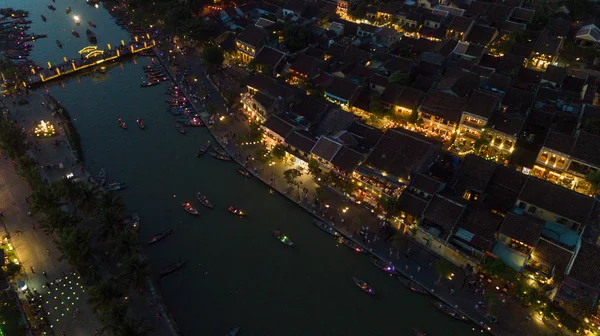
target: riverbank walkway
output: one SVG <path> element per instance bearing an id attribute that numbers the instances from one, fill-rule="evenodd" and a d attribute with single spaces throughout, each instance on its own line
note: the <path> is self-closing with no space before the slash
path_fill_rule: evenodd
<path id="1" fill-rule="evenodd" d="M 468 288 L 469 281 L 477 280 L 474 275 L 466 274 L 462 269 L 456 268 L 454 272 L 455 276 L 451 280 L 445 279 L 438 283 L 439 276 L 434 268 L 440 258 L 415 241 L 407 234 L 400 234 L 395 236 L 396 243 L 382 241 L 380 234 L 382 221 L 369 210 L 348 200 L 342 193 L 329 186 L 324 185 L 306 173 L 298 179 L 306 190 L 306 197 L 302 197 L 286 184 L 283 173 L 286 169 L 295 168 L 284 163 L 270 164 L 260 164 L 256 161 L 252 161 L 251 165 L 246 167 L 253 172 L 257 172 L 255 176 L 267 184 L 274 185 L 276 190 L 314 215 L 320 217 L 326 211 L 324 220 L 334 225 L 341 232 L 367 248 L 373 254 L 379 258 L 393 264 L 400 274 L 429 290 L 433 297 L 446 302 L 455 307 L 470 318 L 475 324 L 483 325 L 487 311 L 476 306 L 479 301 L 486 301 L 486 295 Z M 499 323 L 491 325 L 493 335 L 561 335 L 559 331 L 550 327 L 538 318 L 530 318 L 530 311 L 509 297 L 496 308 Z M 238 146 L 233 137 L 240 138 L 249 133 L 249 128 L 243 117 L 236 112 L 219 110 L 211 131 L 217 140 L 239 163 L 243 163 L 240 158 L 252 157 L 257 150 L 261 149 L 260 145 Z M 179 56 L 175 63 L 182 69 L 189 67 L 195 76 L 202 77 L 207 71 L 196 56 Z M 316 189 L 321 185 L 326 191 L 327 208 L 312 208 L 317 194 Z M 370 241 L 361 241 L 354 235 L 363 226 L 367 226 L 371 237 L 379 237 Z M 215 94 L 209 102 L 221 106 L 226 106 L 222 96 Z M 173 75 L 178 69 L 170 67 L 169 59 L 165 57 L 162 61 Z M 486 291 L 488 296 L 496 291 L 493 285 L 487 285 Z M 186 91 L 190 88 L 192 93 L 195 88 L 178 83 Z M 218 116 L 225 116 L 226 123 L 220 124 Z M 214 86 L 213 80 L 209 80 L 210 86 L 216 91 L 220 91 Z M 473 326 L 475 331 L 481 328 Z M 200 107 L 195 106 L 199 113 Z"/>
<path id="2" fill-rule="evenodd" d="M 70 59 L 64 58 L 64 62 L 54 65 L 48 62 L 48 68 L 41 71 L 36 71 L 32 69 L 32 74 L 28 77 L 27 82 L 23 84 L 30 88 L 34 88 L 40 85 L 56 79 L 61 79 L 67 76 L 83 71 L 110 61 L 114 61 L 140 53 L 152 49 L 155 45 L 155 41 L 147 40 L 140 40 L 136 37 L 134 42 L 126 44 L 122 40 L 120 44 L 113 49 L 109 43 L 106 50 L 98 49 L 97 46 L 89 46 L 79 51 L 79 55 L 75 58 Z"/>
<path id="3" fill-rule="evenodd" d="M 89 336 L 95 329 L 101 329 L 101 324 L 96 318 L 87 302 L 87 297 L 77 274 L 73 273 L 68 262 L 59 260 L 61 253 L 53 242 L 54 236 L 46 233 L 39 226 L 39 217 L 35 215 L 30 216 L 28 198 L 32 191 L 25 181 L 18 175 L 12 162 L 3 156 L 0 160 L 0 210 L 2 214 L 1 220 L 9 234 L 18 258 L 23 269 L 16 279 L 23 281 L 31 290 L 35 289 L 42 297 L 42 308 L 55 334 L 59 335 L 64 331 L 71 336 Z M 55 138 L 39 139 L 27 138 L 31 144 L 30 153 L 40 162 L 56 162 L 56 168 L 51 170 L 47 169 L 40 170 L 43 178 L 53 180 L 73 172 L 80 171 L 81 167 L 75 161 L 68 146 L 52 145 L 52 140 L 59 140 L 63 137 L 61 128 L 56 125 L 57 134 Z M 9 98 L 3 98 L 2 103 L 10 110 L 10 117 L 29 132 L 33 129 L 34 120 L 51 120 L 50 112 L 40 104 L 45 101 L 40 93 L 30 92 L 28 96 L 23 96 L 29 103 L 21 106 L 13 105 Z M 30 305 L 21 292 L 20 297 L 32 329 L 41 322 L 30 314 L 38 308 Z M 55 283 L 53 290 L 49 291 L 46 283 Z M 31 331 L 35 335 L 41 335 L 40 329 Z M 59 295 L 66 289 L 70 295 Z M 65 168 L 59 170 L 58 163 Z M 60 293 L 55 290 L 62 288 Z"/>

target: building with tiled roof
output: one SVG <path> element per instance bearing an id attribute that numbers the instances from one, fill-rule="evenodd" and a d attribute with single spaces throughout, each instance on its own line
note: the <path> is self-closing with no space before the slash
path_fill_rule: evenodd
<path id="1" fill-rule="evenodd" d="M 427 133 L 447 140 L 456 132 L 465 106 L 467 102 L 466 98 L 457 97 L 450 94 L 438 91 L 429 93 L 419 108 L 419 112 L 423 120 L 423 126 L 427 131 Z"/>
<path id="2" fill-rule="evenodd" d="M 435 195 L 429 203 L 424 212 L 423 216 L 423 220 L 420 226 L 432 236 L 444 241 L 446 241 L 451 235 L 466 208 L 465 204 L 461 203 L 439 195 Z"/>
<path id="3" fill-rule="evenodd" d="M 374 175 L 382 177 L 393 183 L 399 184 L 401 180 L 407 182 L 410 178 L 411 173 L 420 171 L 424 167 L 431 162 L 441 148 L 441 144 L 437 141 L 404 129 L 389 129 L 383 135 L 363 165 L 361 174 L 369 176 Z"/>
<path id="4" fill-rule="evenodd" d="M 248 25 L 241 34 L 237 37 L 236 42 L 237 55 L 241 61 L 247 63 L 254 58 L 267 39 L 267 32 L 263 29 L 255 25 Z"/>

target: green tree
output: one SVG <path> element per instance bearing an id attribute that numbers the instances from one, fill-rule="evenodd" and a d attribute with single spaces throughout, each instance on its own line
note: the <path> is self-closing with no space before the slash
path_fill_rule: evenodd
<path id="1" fill-rule="evenodd" d="M 400 71 L 396 71 L 390 75 L 389 80 L 388 78 L 389 83 L 394 83 L 402 85 L 408 85 L 409 83 L 410 78 L 408 73 Z"/>
<path id="2" fill-rule="evenodd" d="M 386 112 L 381 101 L 381 96 L 378 94 L 373 93 L 370 97 L 369 108 L 370 112 L 376 114 L 380 116 L 382 116 L 387 113 Z"/>
<path id="3" fill-rule="evenodd" d="M 124 259 L 128 258 L 133 255 L 137 255 L 139 246 L 139 241 L 137 235 L 128 230 L 122 230 L 113 238 L 112 243 L 113 247 L 112 252 L 114 256 L 120 259 Z"/>
<path id="4" fill-rule="evenodd" d="M 218 110 L 219 109 L 217 105 L 213 103 L 209 103 L 206 105 L 206 109 L 209 114 L 212 115 L 216 114 Z"/>
<path id="5" fill-rule="evenodd" d="M 262 148 L 255 151 L 253 156 L 255 160 L 256 160 L 262 163 L 266 163 L 271 161 L 272 160 L 272 156 L 270 152 L 263 148 Z"/>
<path id="6" fill-rule="evenodd" d="M 125 207 L 123 200 L 118 196 L 112 193 L 103 193 L 100 198 L 99 207 L 101 211 L 110 209 L 111 212 L 119 213 L 123 211 Z"/>
<path id="7" fill-rule="evenodd" d="M 38 163 L 31 156 L 27 155 L 22 155 L 16 159 L 16 169 L 19 174 L 26 180 L 31 187 L 35 189 L 43 183 L 39 172 Z"/>
<path id="8" fill-rule="evenodd" d="M 152 329 L 145 324 L 145 320 L 141 319 L 138 319 L 130 312 L 125 315 L 119 327 L 116 331 L 116 336 L 142 336 L 148 334 Z"/>
<path id="9" fill-rule="evenodd" d="M 296 180 L 303 174 L 298 170 L 293 168 L 284 171 L 284 180 L 285 178 L 287 184 L 291 186 L 295 186 L 299 188 L 300 183 Z"/>
<path id="10" fill-rule="evenodd" d="M 311 173 L 316 176 L 317 175 L 321 172 L 319 171 L 321 171 L 319 162 L 316 159 L 312 158 L 311 158 L 308 163 L 308 168 Z"/>
<path id="11" fill-rule="evenodd" d="M 584 130 L 589 133 L 600 136 L 600 117 L 595 117 L 597 118 L 589 118 L 584 121 Z"/>
<path id="12" fill-rule="evenodd" d="M 70 204 L 69 210 L 76 216 L 77 206 L 77 201 L 82 197 L 83 191 L 81 184 L 74 181 L 74 179 L 64 177 L 59 180 L 53 182 L 52 187 L 58 197 L 59 197 Z"/>
<path id="13" fill-rule="evenodd" d="M 396 197 L 382 196 L 384 197 L 380 197 L 377 201 L 377 204 L 383 208 L 386 213 L 386 215 L 388 218 L 393 216 L 397 213 L 399 205 L 399 199 L 400 198 Z"/>
<path id="14" fill-rule="evenodd" d="M 59 231 L 59 232 L 67 228 L 71 228 L 75 226 L 78 220 L 70 214 L 64 211 L 57 207 L 49 209 L 45 212 L 46 216 L 41 222 L 41 227 L 49 231 L 50 232 Z"/>
<path id="15" fill-rule="evenodd" d="M 98 186 L 90 183 L 86 183 L 81 186 L 81 193 L 80 198 L 78 202 L 78 207 L 85 215 L 89 216 L 97 209 L 99 201 L 100 193 L 101 192 Z"/>
<path id="16" fill-rule="evenodd" d="M 271 152 L 274 157 L 279 160 L 281 160 L 285 157 L 286 151 L 284 146 L 280 144 L 276 144 L 278 145 L 274 146 Z"/>
<path id="17" fill-rule="evenodd" d="M 26 138 L 25 134 L 21 131 L 13 121 L 3 117 L 0 117 L 0 148 L 2 149 L 2 153 L 12 159 L 15 159 L 21 156 L 25 155 L 25 151 L 28 149 L 25 143 Z"/>
<path id="18" fill-rule="evenodd" d="M 585 180 L 591 184 L 592 186 L 592 193 L 596 193 L 595 192 L 598 188 L 600 185 L 600 171 L 591 171 L 585 176 Z"/>
<path id="19" fill-rule="evenodd" d="M 454 269 L 454 268 L 450 263 L 443 259 L 439 259 L 436 263 L 435 266 L 436 272 L 439 276 L 437 282 L 438 283 L 440 282 L 442 278 L 447 277 L 451 275 Z"/>
<path id="20" fill-rule="evenodd" d="M 10 261 L 9 262 L 5 264 L 6 269 L 3 273 L 7 278 L 11 279 L 17 275 L 19 274 L 22 269 L 22 265 L 13 263 L 14 262 Z"/>
<path id="21" fill-rule="evenodd" d="M 516 283 L 519 278 L 517 271 L 513 269 L 509 266 L 505 264 L 502 260 L 498 258 L 487 257 L 479 264 L 483 271 L 491 275 L 502 279 L 508 282 L 512 283 Z"/>
<path id="22" fill-rule="evenodd" d="M 315 190 L 315 196 L 317 201 L 320 202 L 325 202 L 327 198 L 327 194 L 325 189 L 321 186 L 318 186 Z"/>
<path id="23" fill-rule="evenodd" d="M 42 184 L 35 189 L 29 197 L 31 204 L 30 209 L 33 213 L 42 212 L 46 212 L 50 210 L 59 208 L 62 205 L 59 199 L 56 195 L 51 187 L 46 184 Z"/>
<path id="24" fill-rule="evenodd" d="M 150 269 L 146 260 L 140 258 L 139 254 L 134 254 L 129 256 L 125 259 L 124 266 L 124 276 L 127 283 L 131 288 L 140 290 L 144 288 L 147 280 L 151 273 Z"/>
<path id="25" fill-rule="evenodd" d="M 124 291 L 119 287 L 117 282 L 112 278 L 106 278 L 101 280 L 96 284 L 89 287 L 88 292 L 88 301 L 91 305 L 94 312 L 98 313 L 102 308 L 106 306 L 112 301 L 116 299 L 124 297 Z"/>
<path id="26" fill-rule="evenodd" d="M 76 268 L 83 268 L 89 265 L 88 262 L 91 255 L 91 247 L 90 243 L 91 233 L 87 230 L 75 227 L 67 228 L 59 232 L 55 241 L 56 244 L 61 253 L 59 260 L 67 260 L 70 264 Z"/>
<path id="27" fill-rule="evenodd" d="M 224 60 L 224 56 L 222 51 L 219 47 L 215 45 L 211 45 L 204 48 L 202 55 L 203 60 L 208 64 L 215 67 L 220 68 Z"/>

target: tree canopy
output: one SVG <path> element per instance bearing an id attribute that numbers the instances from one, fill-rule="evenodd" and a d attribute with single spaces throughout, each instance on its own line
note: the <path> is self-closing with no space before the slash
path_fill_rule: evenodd
<path id="1" fill-rule="evenodd" d="M 222 50 L 218 47 L 214 45 L 210 45 L 212 46 L 208 46 L 203 50 L 202 55 L 203 60 L 207 63 L 216 67 L 220 67 L 222 64 L 224 60 L 224 56 Z"/>

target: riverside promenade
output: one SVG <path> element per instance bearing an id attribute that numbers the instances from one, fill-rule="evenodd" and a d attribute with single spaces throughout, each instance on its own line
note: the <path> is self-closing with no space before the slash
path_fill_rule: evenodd
<path id="1" fill-rule="evenodd" d="M 102 326 L 87 301 L 86 289 L 77 277 L 67 262 L 60 259 L 61 254 L 54 242 L 54 236 L 39 227 L 40 215 L 29 215 L 28 197 L 31 193 L 30 186 L 17 174 L 13 162 L 3 158 L 0 162 L 0 210 L 3 215 L 2 221 L 9 233 L 18 258 L 23 267 L 23 272 L 16 277 L 21 280 L 31 289 L 36 289 L 43 297 L 43 312 L 50 312 L 48 319 L 55 334 L 59 335 L 64 331 L 70 336 L 86 336 L 93 335 L 95 330 L 101 330 Z M 27 95 L 23 94 L 18 98 L 27 100 L 28 104 L 20 106 L 12 103 L 11 97 L 1 100 L 10 112 L 10 116 L 28 135 L 28 140 L 31 145 L 30 153 L 40 165 L 40 172 L 44 180 L 53 181 L 72 174 L 85 180 L 89 175 L 82 162 L 77 161 L 70 146 L 60 119 L 52 114 L 53 110 L 42 92 L 30 90 Z M 147 335 L 181 335 L 166 308 L 154 282 L 149 277 L 146 290 L 143 294 L 132 290 L 129 296 L 129 304 L 137 316 L 144 318 L 150 330 Z M 70 276 L 68 280 L 79 284 L 72 286 L 76 294 L 67 299 L 50 295 L 46 283 L 64 278 L 65 274 Z M 55 127 L 57 135 L 51 138 L 38 138 L 31 136 L 33 129 L 40 120 L 48 121 Z M 32 329 L 39 324 L 33 315 L 25 297 L 20 295 L 34 335 L 42 334 Z M 68 310 L 64 303 L 74 304 Z"/>
<path id="2" fill-rule="evenodd" d="M 374 256 L 395 266 L 398 273 L 428 290 L 433 298 L 447 303 L 459 310 L 474 323 L 473 330 L 477 331 L 487 329 L 485 322 L 486 310 L 476 307 L 479 301 L 486 301 L 486 296 L 466 288 L 465 284 L 476 279 L 473 275 L 467 274 L 461 269 L 455 267 L 453 280 L 443 279 L 438 283 L 439 276 L 435 269 L 435 264 L 440 258 L 415 241 L 408 235 L 400 233 L 394 237 L 396 241 L 394 245 L 381 239 L 373 242 L 363 242 L 356 239 L 355 234 L 361 226 L 367 226 L 370 232 L 377 236 L 383 223 L 375 214 L 359 205 L 351 202 L 335 189 L 325 185 L 328 208 L 316 208 L 311 205 L 316 196 L 316 189 L 321 183 L 309 175 L 303 175 L 298 180 L 307 191 L 307 197 L 303 201 L 301 197 L 296 198 L 286 185 L 282 172 L 292 167 L 280 162 L 274 165 L 260 164 L 254 160 L 251 165 L 246 167 L 254 176 L 306 210 L 318 218 L 334 226 L 346 237 L 365 247 Z M 497 335 L 562 335 L 561 331 L 550 327 L 539 318 L 530 318 L 532 312 L 508 296 L 497 308 L 496 316 L 498 323 L 490 325 L 488 332 Z M 225 148 L 240 166 L 244 166 L 241 158 L 252 157 L 261 145 L 238 146 L 232 137 L 239 138 L 249 133 L 248 125 L 242 116 L 232 112 L 228 115 L 225 110 L 220 110 L 216 116 L 226 116 L 228 120 L 226 125 L 220 125 L 217 120 L 210 131 L 220 145 Z M 189 67 L 194 75 L 203 78 L 206 70 L 197 56 L 178 56 L 176 63 L 182 69 Z M 176 79 L 177 68 L 170 66 L 168 58 L 158 58 L 171 76 L 188 96 L 188 86 Z M 225 107 L 225 99 L 219 94 L 212 97 L 208 102 Z M 204 116 L 205 122 L 208 126 L 208 115 L 198 104 L 192 104 L 196 112 Z M 494 285 L 488 285 L 486 289 L 488 295 L 495 292 Z M 214 91 L 219 91 L 207 75 L 208 82 Z M 161 55 L 160 49 L 155 48 L 155 54 Z M 321 216 L 325 210 L 326 219 Z M 349 219 L 340 224 L 345 217 Z"/>

